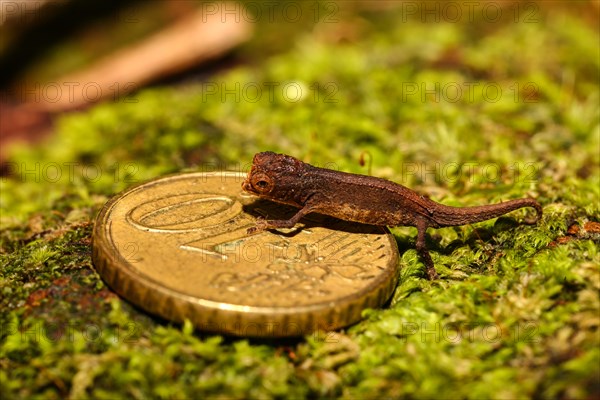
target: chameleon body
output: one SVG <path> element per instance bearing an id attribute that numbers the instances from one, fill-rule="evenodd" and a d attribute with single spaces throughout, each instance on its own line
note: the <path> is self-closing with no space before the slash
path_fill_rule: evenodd
<path id="1" fill-rule="evenodd" d="M 382 178 L 348 173 L 315 167 L 290 156 L 268 152 L 255 154 L 250 172 L 242 185 L 243 190 L 263 198 L 299 208 L 298 212 L 288 220 L 258 220 L 255 227 L 248 229 L 250 234 L 268 229 L 291 228 L 304 216 L 312 212 L 328 215 L 344 220 L 379 226 L 412 226 L 418 229 L 416 248 L 427 269 L 427 273 L 432 280 L 438 277 L 432 260 L 425 243 L 425 234 L 428 227 L 437 228 L 470 224 L 494 218 L 524 207 L 533 207 L 537 213 L 536 219 L 526 223 L 535 223 L 542 215 L 542 207 L 536 200 L 529 198 L 517 199 L 490 205 L 467 207 L 451 207 L 433 201 L 404 186 Z"/>

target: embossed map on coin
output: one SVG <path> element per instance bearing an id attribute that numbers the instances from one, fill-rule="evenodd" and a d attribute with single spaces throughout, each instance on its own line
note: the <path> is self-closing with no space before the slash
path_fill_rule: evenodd
<path id="1" fill-rule="evenodd" d="M 98 217 L 94 231 L 94 263 L 100 274 L 116 292 L 144 309 L 175 321 L 191 320 L 199 329 L 245 336 L 294 336 L 306 334 L 315 329 L 336 329 L 358 321 L 363 308 L 381 306 L 390 296 L 394 286 L 397 266 L 397 249 L 393 237 L 382 228 L 345 222 L 315 214 L 303 219 L 300 228 L 267 231 L 252 236 L 246 233 L 259 216 L 275 219 L 290 217 L 297 210 L 256 198 L 243 192 L 240 185 L 245 176 L 234 172 L 184 174 L 159 179 L 133 188 L 107 203 Z"/>

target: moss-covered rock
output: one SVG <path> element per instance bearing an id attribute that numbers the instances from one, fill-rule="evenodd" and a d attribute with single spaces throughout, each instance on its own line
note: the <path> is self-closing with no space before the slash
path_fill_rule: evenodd
<path id="1" fill-rule="evenodd" d="M 71 398 L 324 397 L 364 398 L 372 396 L 486 398 L 590 398 L 600 391 L 599 288 L 600 152 L 598 31 L 576 15 L 535 4 L 535 22 L 506 17 L 494 24 L 482 17 L 435 24 L 404 16 L 405 8 L 392 8 L 382 15 L 341 7 L 348 14 L 334 24 L 318 23 L 312 32 L 301 36 L 289 51 L 253 67 L 237 68 L 196 86 L 145 90 L 120 103 L 106 104 L 59 120 L 55 135 L 42 145 L 12 148 L 7 166 L 12 175 L 1 179 L 0 393 L 3 397 Z M 410 228 L 394 228 L 401 252 L 401 275 L 391 304 L 385 309 L 364 311 L 365 320 L 341 333 L 319 332 L 299 341 L 251 341 L 210 336 L 151 317 L 114 295 L 94 271 L 90 256 L 92 218 L 109 197 L 135 183 L 179 170 L 246 169 L 255 151 L 281 151 L 316 164 L 389 178 L 451 205 L 477 205 L 526 196 L 536 197 L 544 206 L 545 217 L 536 227 L 518 224 L 524 212 L 470 226 L 431 231 L 428 240 L 442 280 L 428 282 L 413 246 L 415 232 Z M 346 18 L 361 30 L 348 42 L 333 40 Z M 361 166 L 358 159 L 366 155 L 372 166 Z"/>

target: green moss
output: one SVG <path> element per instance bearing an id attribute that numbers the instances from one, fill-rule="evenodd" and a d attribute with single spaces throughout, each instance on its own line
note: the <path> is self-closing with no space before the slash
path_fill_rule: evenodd
<path id="1" fill-rule="evenodd" d="M 478 18 L 471 22 L 431 24 L 404 18 L 399 8 L 381 14 L 344 8 L 344 17 L 361 27 L 361 38 L 343 42 L 327 39 L 345 32 L 341 24 L 318 24 L 312 32 L 299 37 L 289 52 L 274 57 L 255 67 L 237 68 L 199 85 L 175 89 L 152 89 L 134 95 L 136 102 L 109 103 L 59 120 L 55 135 L 42 145 L 12 148 L 8 166 L 14 175 L 0 179 L 1 244 L 0 249 L 0 395 L 4 398 L 71 398 L 314 397 L 362 397 L 557 398 L 589 398 L 599 391 L 599 234 L 589 222 L 600 221 L 600 142 L 597 31 L 563 10 L 540 8 L 537 23 L 515 23 L 509 16 L 494 24 Z M 109 197 L 137 182 L 173 172 L 192 170 L 245 169 L 255 152 L 267 149 L 291 154 L 311 162 L 353 172 L 368 173 L 358 161 L 362 153 L 372 160 L 372 174 L 395 180 L 450 205 L 476 205 L 525 196 L 536 196 L 544 206 L 544 219 L 534 227 L 520 224 L 527 211 L 475 225 L 429 231 L 428 244 L 443 279 L 430 283 L 414 248 L 415 229 L 394 228 L 401 254 L 401 273 L 392 301 L 386 309 L 364 311 L 365 320 L 341 332 L 318 332 L 298 341 L 250 341 L 196 333 L 188 322 L 180 327 L 151 317 L 120 299 L 105 286 L 93 268 L 90 257 L 92 218 Z M 469 84 L 473 91 L 455 99 L 450 89 Z M 502 96 L 493 98 L 491 89 L 500 89 Z M 255 102 L 255 87 L 263 90 Z M 266 82 L 273 82 L 271 97 Z"/>

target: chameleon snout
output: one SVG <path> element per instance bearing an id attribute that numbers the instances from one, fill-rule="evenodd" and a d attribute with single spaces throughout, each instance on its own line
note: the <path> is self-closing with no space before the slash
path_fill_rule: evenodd
<path id="1" fill-rule="evenodd" d="M 255 194 L 255 191 L 252 186 L 250 182 L 250 180 L 251 174 L 248 174 L 246 178 L 242 184 L 242 189 L 247 192 Z"/>

